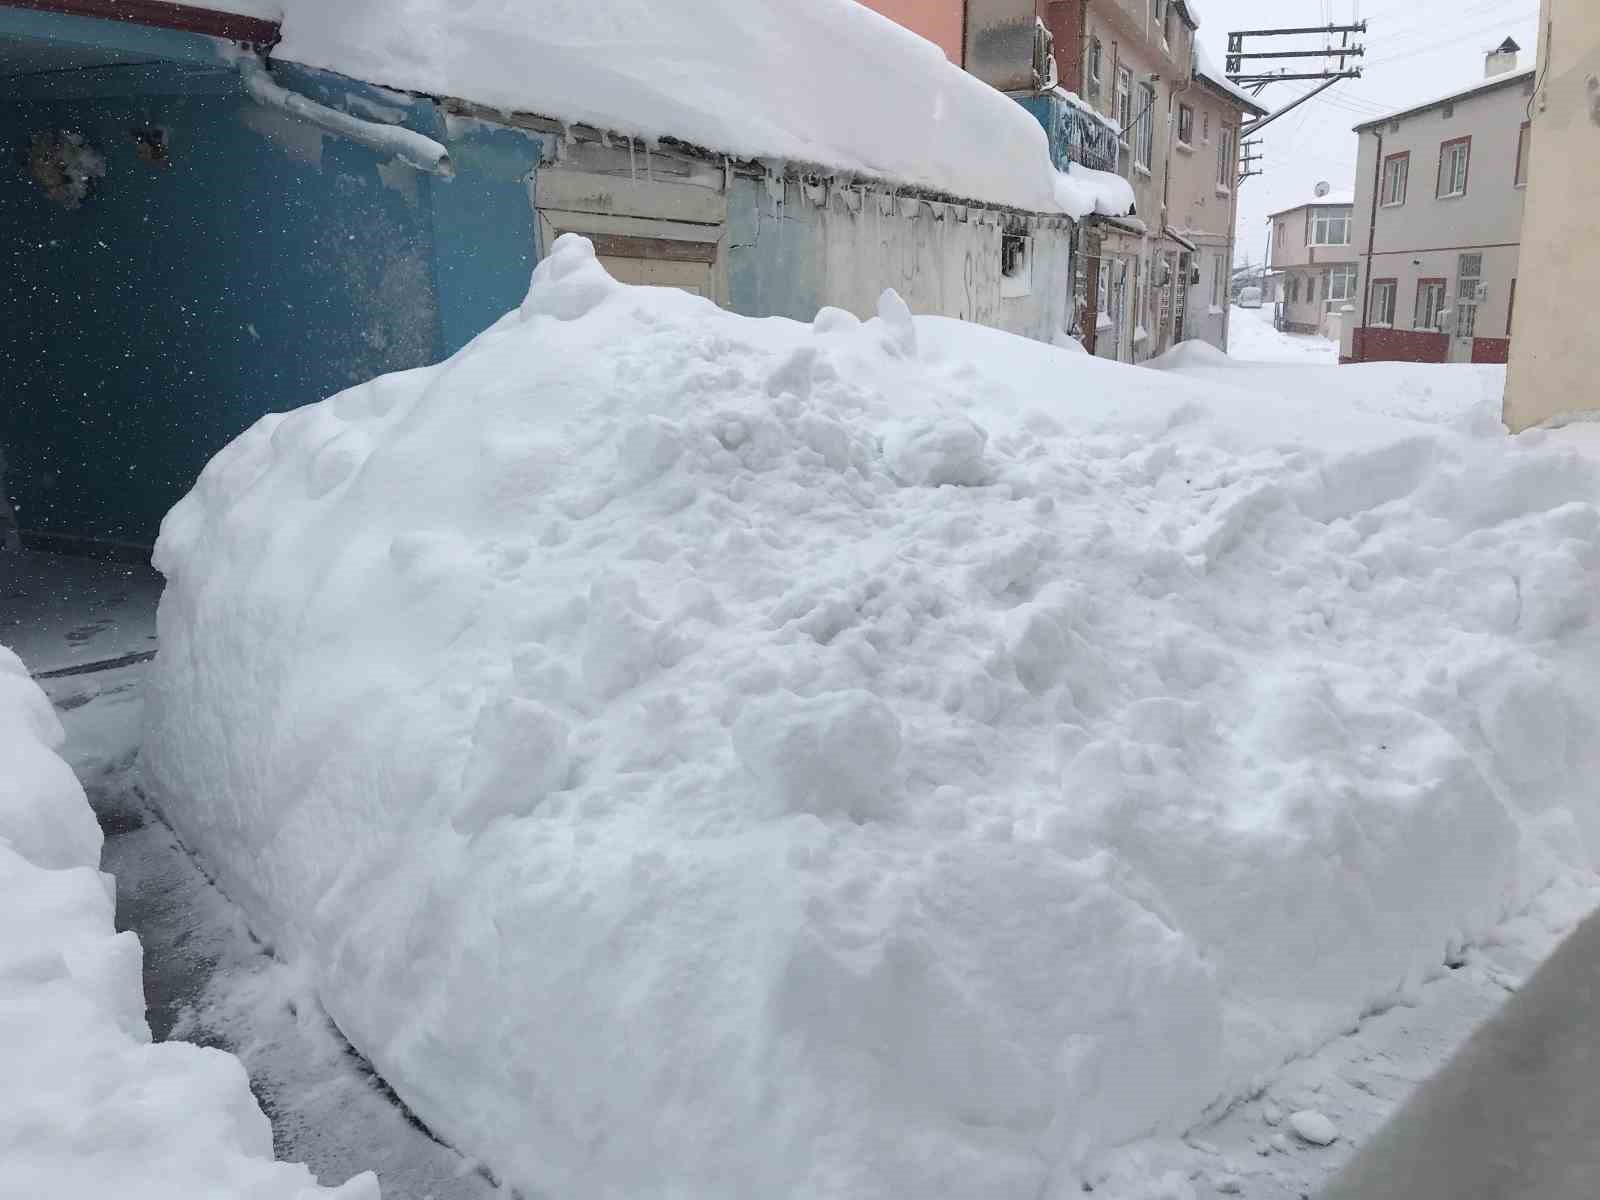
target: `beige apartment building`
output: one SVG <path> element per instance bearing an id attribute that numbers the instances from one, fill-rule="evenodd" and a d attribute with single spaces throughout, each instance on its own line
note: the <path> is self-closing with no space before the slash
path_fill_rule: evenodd
<path id="1" fill-rule="evenodd" d="M 1275 301 L 1275 323 L 1282 330 L 1340 338 L 1347 307 L 1358 297 L 1358 270 L 1353 242 L 1354 198 L 1350 191 L 1334 191 L 1327 183 L 1319 184 L 1313 196 L 1296 205 L 1269 215 L 1268 286 Z"/>
<path id="2" fill-rule="evenodd" d="M 1196 43 L 1196 57 L 1190 85 L 1176 89 L 1171 97 L 1171 150 L 1167 164 L 1166 227 L 1169 239 L 1188 244 L 1189 253 L 1177 255 L 1185 287 L 1171 340 L 1199 339 L 1225 351 L 1228 344 L 1230 304 L 1229 293 L 1237 219 L 1240 126 L 1244 114 L 1265 115 L 1265 109 L 1227 80 Z"/>
<path id="3" fill-rule="evenodd" d="M 1538 62 L 1544 64 L 1528 107 L 1530 122 L 1528 178 L 1521 244 L 1522 271 L 1539 286 L 1526 288 L 1513 313 L 1504 420 L 1514 432 L 1567 413 L 1600 409 L 1600 344 L 1588 298 L 1600 273 L 1600 5 L 1591 0 L 1542 0 Z"/>
<path id="4" fill-rule="evenodd" d="M 1340 361 L 1506 362 L 1516 301 L 1525 188 L 1529 172 L 1529 105 L 1534 91 L 1535 71 L 1516 68 L 1520 48 L 1509 39 L 1485 56 L 1485 79 L 1476 85 L 1359 125 L 1354 221 L 1361 287 L 1353 319 L 1342 332 Z"/>
<path id="5" fill-rule="evenodd" d="M 1228 282 L 1233 254 L 1240 125 L 1244 114 L 1264 115 L 1264 108 L 1230 83 L 1197 49 L 1198 12 L 1192 0 L 862 0 L 941 46 L 952 60 L 1019 100 L 1045 124 L 1059 168 L 1077 166 L 1120 173 L 1132 185 L 1136 211 L 1127 217 L 1090 216 L 1081 221 L 1075 247 L 1073 332 L 1093 354 L 1128 362 L 1142 361 L 1189 337 L 1227 348 Z M 958 47 L 950 31 L 958 25 L 964 32 Z"/>

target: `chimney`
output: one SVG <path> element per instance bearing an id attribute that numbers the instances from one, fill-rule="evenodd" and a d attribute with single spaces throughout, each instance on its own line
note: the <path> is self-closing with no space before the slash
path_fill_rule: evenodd
<path id="1" fill-rule="evenodd" d="M 1509 36 L 1496 48 L 1486 53 L 1484 77 L 1489 80 L 1512 71 L 1516 70 L 1520 46 Z"/>

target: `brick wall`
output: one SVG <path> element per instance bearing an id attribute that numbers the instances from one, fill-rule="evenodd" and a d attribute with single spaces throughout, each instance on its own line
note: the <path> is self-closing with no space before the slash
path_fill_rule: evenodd
<path id="1" fill-rule="evenodd" d="M 1444 363 L 1448 357 L 1448 336 L 1442 333 L 1422 331 L 1359 327 L 1353 331 L 1351 361 L 1391 361 L 1429 363 Z"/>
<path id="2" fill-rule="evenodd" d="M 1043 14 L 1046 25 L 1052 35 L 1060 85 L 1068 91 L 1083 95 L 1083 76 L 1084 48 L 1082 42 L 1082 7 L 1085 0 L 1049 0 Z"/>
<path id="3" fill-rule="evenodd" d="M 1474 338 L 1470 362 L 1486 364 L 1506 364 L 1508 360 L 1510 340 L 1506 338 Z"/>

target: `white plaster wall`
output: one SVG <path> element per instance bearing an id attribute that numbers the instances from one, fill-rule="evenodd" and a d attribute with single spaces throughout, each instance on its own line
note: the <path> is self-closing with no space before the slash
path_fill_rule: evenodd
<path id="1" fill-rule="evenodd" d="M 791 185 L 786 216 L 803 224 L 812 224 L 820 242 L 822 269 L 821 291 L 825 302 L 867 318 L 875 313 L 879 296 L 887 286 L 895 289 L 915 313 L 956 317 L 1048 342 L 1068 325 L 1072 224 L 1063 219 L 1029 219 L 1024 228 L 1032 243 L 1027 295 L 1002 297 L 1001 237 L 1017 220 L 999 213 L 894 197 L 886 214 L 879 194 L 867 193 L 857 209 L 837 193 L 820 206 Z"/>
<path id="2" fill-rule="evenodd" d="M 1544 0 L 1541 7 L 1541 59 L 1548 67 L 1533 104 L 1530 171 L 1522 253 L 1529 287 L 1519 287 L 1505 401 L 1505 422 L 1516 431 L 1566 411 L 1600 409 L 1600 342 L 1596 339 L 1590 298 L 1600 269 L 1600 50 L 1600 7 L 1591 0 Z M 1550 46 L 1544 45 L 1546 28 L 1551 32 Z"/>

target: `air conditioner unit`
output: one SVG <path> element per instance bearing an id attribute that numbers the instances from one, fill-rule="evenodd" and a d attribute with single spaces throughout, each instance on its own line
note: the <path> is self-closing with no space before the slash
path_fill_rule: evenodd
<path id="1" fill-rule="evenodd" d="M 1053 36 L 1042 20 L 1036 17 L 1034 35 L 1033 69 L 1035 85 L 1038 90 L 1047 91 L 1056 87 L 1058 83 L 1057 65 L 1053 53 Z"/>

